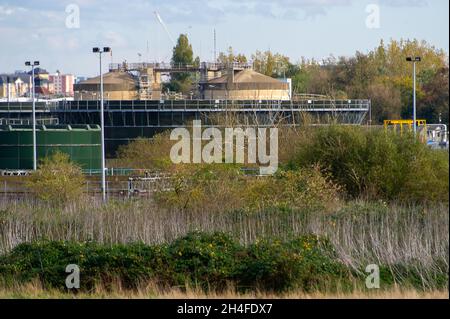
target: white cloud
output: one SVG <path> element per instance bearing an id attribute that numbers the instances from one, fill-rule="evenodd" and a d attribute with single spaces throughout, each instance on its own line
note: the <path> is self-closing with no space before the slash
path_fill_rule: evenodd
<path id="1" fill-rule="evenodd" d="M 11 7 L 1 6 L 0 7 L 0 15 L 11 15 L 15 12 L 14 11 Z"/>

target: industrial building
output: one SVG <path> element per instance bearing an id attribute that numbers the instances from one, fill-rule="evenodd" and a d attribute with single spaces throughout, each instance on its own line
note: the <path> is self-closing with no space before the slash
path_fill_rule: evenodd
<path id="1" fill-rule="evenodd" d="M 151 137 L 166 130 L 186 126 L 193 120 L 201 120 L 205 126 L 214 125 L 213 119 L 218 115 L 231 113 L 235 116 L 249 119 L 261 126 L 285 125 L 290 126 L 301 125 L 306 113 L 311 122 L 326 123 L 331 121 L 344 124 L 362 124 L 370 108 L 370 100 L 331 100 L 327 99 L 305 100 L 291 99 L 291 88 L 289 82 L 272 78 L 253 71 L 251 65 L 243 63 L 200 63 L 200 65 L 177 65 L 161 63 L 110 64 L 108 73 L 104 74 L 104 100 L 105 145 L 107 158 L 114 158 L 118 147 L 140 137 Z M 67 153 L 84 168 L 91 169 L 100 167 L 100 133 L 95 129 L 100 123 L 100 76 L 78 82 L 74 87 L 74 100 L 40 101 L 36 102 L 36 122 L 38 126 L 38 150 L 40 159 L 54 149 L 58 149 Z M 28 169 L 32 167 L 31 138 L 31 127 L 15 127 L 10 124 L 32 124 L 32 102 L 9 102 L 0 103 L 0 169 Z M 163 75 L 169 75 L 178 72 L 198 73 L 198 89 L 194 98 L 186 99 L 167 99 L 161 92 Z M 48 81 L 46 72 L 40 71 L 37 76 L 36 83 L 41 88 Z M 65 128 L 56 129 L 54 124 L 66 125 Z"/>
<path id="2" fill-rule="evenodd" d="M 38 161 L 58 150 L 69 155 L 72 161 L 78 164 L 84 169 L 99 169 L 101 165 L 101 133 L 99 125 L 70 125 L 52 126 L 38 125 L 36 129 L 37 151 L 37 155 Z M 18 125 L 9 125 L 5 126 L 0 126 L 0 170 L 31 170 L 33 167 L 33 135 L 32 126 Z"/>
<path id="3" fill-rule="evenodd" d="M 104 95 L 104 100 L 136 100 L 139 96 L 139 85 L 137 80 L 133 75 L 126 72 L 118 71 L 112 71 L 114 72 L 109 72 L 103 75 Z M 74 94 L 76 100 L 98 100 L 100 97 L 100 76 L 91 78 L 74 85 Z"/>
<path id="4" fill-rule="evenodd" d="M 203 98 L 213 100 L 217 99 L 240 100 L 290 100 L 290 87 L 289 83 L 280 81 L 271 77 L 262 74 L 249 69 L 239 71 L 231 70 L 224 75 L 220 77 L 212 79 L 202 84 Z"/>
<path id="5" fill-rule="evenodd" d="M 200 120 L 208 126 L 216 115 L 231 113 L 237 116 L 251 118 L 263 126 L 270 126 L 281 121 L 286 125 L 301 125 L 305 114 L 312 123 L 327 123 L 331 121 L 337 123 L 358 125 L 363 123 L 370 108 L 370 100 L 315 100 L 284 101 L 276 100 L 122 100 L 105 100 L 105 144 L 108 157 L 114 157 L 119 146 L 127 143 L 139 137 L 151 137 L 166 130 L 186 126 L 193 120 Z M 88 101 L 75 101 L 36 102 L 36 114 L 38 123 L 46 122 L 72 125 L 81 124 L 100 125 L 100 101 L 96 100 Z M 0 122 L 7 123 L 25 121 L 29 124 L 32 116 L 32 102 L 11 102 L 9 103 L 0 103 Z"/>
<path id="6" fill-rule="evenodd" d="M 124 63 L 118 64 L 111 64 L 108 73 L 104 74 L 104 100 L 159 100 L 162 96 L 162 83 L 161 78 L 162 74 L 170 75 L 181 72 L 200 73 L 198 91 L 192 94 L 198 97 L 208 100 L 276 100 L 285 101 L 291 98 L 289 81 L 281 81 L 259 73 L 251 69 L 251 65 L 246 63 L 202 63 L 198 65 L 176 65 L 160 63 Z M 99 100 L 100 76 L 74 84 L 75 100 Z"/>

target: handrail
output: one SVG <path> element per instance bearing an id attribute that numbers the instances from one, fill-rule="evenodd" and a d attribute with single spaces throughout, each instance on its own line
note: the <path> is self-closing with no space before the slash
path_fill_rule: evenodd
<path id="1" fill-rule="evenodd" d="M 327 99 L 315 100 L 284 101 L 278 100 L 206 100 L 194 99 L 192 100 L 150 100 L 146 101 L 132 100 L 111 100 L 105 101 L 105 110 L 113 112 L 120 111 L 168 111 L 181 110 L 188 111 L 195 110 L 199 111 L 204 110 L 212 110 L 216 111 L 227 110 L 242 110 L 246 109 L 267 110 L 295 110 L 338 111 L 353 110 L 368 111 L 370 107 L 370 100 L 331 100 Z M 79 100 L 75 101 L 65 101 L 41 103 L 37 104 L 37 112 L 65 112 L 90 111 L 95 112 L 100 110 L 100 104 L 98 100 Z M 32 102 L 16 102 L 12 103 L 4 102 L 0 102 L 0 112 L 32 112 Z"/>

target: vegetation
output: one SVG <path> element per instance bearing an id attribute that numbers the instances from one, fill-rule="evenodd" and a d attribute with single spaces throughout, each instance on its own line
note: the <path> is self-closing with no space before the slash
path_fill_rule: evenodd
<path id="1" fill-rule="evenodd" d="M 28 184 L 37 198 L 0 199 L 0 286 L 9 291 L 35 285 L 56 294 L 64 290 L 65 266 L 75 263 L 81 267 L 83 293 L 104 289 L 109 293 L 131 289 L 134 295 L 149 291 L 151 286 L 160 296 L 177 290 L 189 295 L 192 288 L 198 294 L 226 294 L 257 295 L 261 293 L 277 295 L 367 293 L 364 287 L 365 267 L 370 264 L 379 264 L 382 290 L 399 289 L 427 292 L 445 290 L 448 286 L 449 254 L 449 218 L 448 214 L 449 170 L 449 152 L 432 150 L 413 136 L 406 133 L 402 135 L 376 128 L 329 125 L 325 126 L 304 126 L 300 128 L 280 128 L 279 151 L 279 171 L 273 176 L 251 176 L 242 169 L 248 165 L 220 164 L 173 165 L 169 157 L 172 142 L 167 131 L 151 139 L 139 139 L 120 149 L 117 164 L 125 166 L 170 174 L 167 184 L 147 198 L 112 199 L 105 205 L 97 198 L 81 198 L 84 185 L 80 169 L 69 161 L 67 155 L 57 153 L 44 160 Z"/>
<path id="2" fill-rule="evenodd" d="M 240 53 L 239 54 L 235 54 L 233 49 L 230 45 L 226 53 L 222 52 L 220 52 L 218 58 L 217 57 L 218 62 L 226 64 L 229 63 L 248 63 L 247 59 L 245 55 Z"/>
<path id="3" fill-rule="evenodd" d="M 293 289 L 309 292 L 314 291 L 336 291 L 337 287 L 350 290 L 359 275 L 334 258 L 336 253 L 328 241 L 315 235 L 301 236 L 288 241 L 272 240 L 257 241 L 248 247 L 242 246 L 225 234 L 219 233 L 210 234 L 195 232 L 168 244 L 149 246 L 138 244 L 104 246 L 93 243 L 53 242 L 39 242 L 19 245 L 10 253 L 0 258 L 0 272 L 4 286 L 14 282 L 25 283 L 39 279 L 45 287 L 65 290 L 65 266 L 76 263 L 80 267 L 83 277 L 81 289 L 87 291 L 94 289 L 97 284 L 107 288 L 118 282 L 124 289 L 137 289 L 143 282 L 154 281 L 163 287 L 182 286 L 198 287 L 206 290 L 219 291 L 226 289 L 227 283 L 234 283 L 239 290 L 256 289 L 281 292 Z M 406 277 L 391 278 L 391 273 L 385 274 L 383 282 L 390 285 L 395 281 L 423 289 L 422 281 L 417 281 L 414 268 L 406 267 Z M 437 274 L 431 288 L 442 289 L 449 277 L 444 274 Z"/>
<path id="4" fill-rule="evenodd" d="M 198 56 L 194 61 L 192 46 L 189 42 L 187 35 L 181 34 L 177 41 L 177 45 L 173 48 L 172 63 L 176 65 L 190 65 L 199 64 L 199 60 Z M 171 91 L 181 92 L 185 94 L 191 92 L 192 80 L 192 74 L 186 72 L 178 73 L 172 74 L 170 83 L 168 87 Z"/>
<path id="5" fill-rule="evenodd" d="M 449 203 L 449 158 L 448 151 L 433 150 L 411 134 L 401 134 L 376 128 L 330 125 L 321 127 L 306 127 L 280 130 L 279 149 L 280 169 L 275 176 L 262 179 L 249 178 L 243 174 L 241 169 L 246 166 L 216 164 L 182 165 L 173 165 L 169 159 L 170 148 L 173 142 L 169 140 L 169 134 L 158 135 L 153 141 L 140 139 L 121 148 L 119 152 L 119 161 L 135 167 L 170 172 L 174 177 L 171 181 L 171 191 L 160 192 L 158 196 L 160 202 L 181 208 L 193 206 L 210 210 L 257 209 L 268 207 L 285 207 L 296 208 L 317 206 L 321 209 L 335 206 L 340 198 L 363 198 L 373 200 L 425 203 Z M 233 207 L 223 205 L 230 202 L 235 203 Z"/>
<path id="6" fill-rule="evenodd" d="M 83 194 L 84 186 L 84 176 L 80 167 L 70 161 L 69 155 L 58 151 L 43 159 L 39 166 L 37 171 L 33 173 L 27 184 L 32 193 L 40 200 L 46 201 L 58 206 L 74 201 L 79 200 Z"/>
<path id="7" fill-rule="evenodd" d="M 250 212 L 241 211 L 212 213 L 207 210 L 194 208 L 182 210 L 161 208 L 148 201 L 137 200 L 121 202 L 111 202 L 106 206 L 94 201 L 83 202 L 56 211 L 43 204 L 9 203 L 0 202 L 0 248 L 3 254 L 10 252 L 20 243 L 40 242 L 44 238 L 50 241 L 68 240 L 77 243 L 88 242 L 95 246 L 99 245 L 108 251 L 108 247 L 133 242 L 143 242 L 147 245 L 166 247 L 170 253 L 178 259 L 187 258 L 186 265 L 176 265 L 176 270 L 164 266 L 167 276 L 183 287 L 185 277 L 176 277 L 181 273 L 196 269 L 199 276 L 214 276 L 218 264 L 210 269 L 198 260 L 191 260 L 197 251 L 226 254 L 214 261 L 225 267 L 235 267 L 230 256 L 243 247 L 248 254 L 238 254 L 239 264 L 258 269 L 258 273 L 242 274 L 239 286 L 246 286 L 250 281 L 260 288 L 269 289 L 273 278 L 294 264 L 296 251 L 289 243 L 284 246 L 289 252 L 277 250 L 277 242 L 288 243 L 299 237 L 310 238 L 310 233 L 320 237 L 323 243 L 328 243 L 330 262 L 341 264 L 356 277 L 363 275 L 365 267 L 370 264 L 379 264 L 382 271 L 382 287 L 398 284 L 404 288 L 411 286 L 423 289 L 432 289 L 446 286 L 448 279 L 449 225 L 448 206 L 400 206 L 383 203 L 349 202 L 339 209 L 328 212 L 305 209 L 268 209 Z M 125 249 L 123 256 L 133 256 L 132 249 L 141 249 L 142 243 Z M 215 246 L 209 247 L 212 242 L 210 235 L 195 232 L 222 233 L 214 238 Z M 292 276 L 297 277 L 307 268 L 292 268 Z M 330 276 L 328 290 L 335 286 L 337 277 Z M 16 261 L 28 267 L 28 258 L 17 257 Z M 141 258 L 127 264 L 127 268 L 141 264 Z M 282 287 L 292 287 L 289 282 L 289 272 Z M 159 255 L 163 266 L 169 264 L 163 257 Z M 146 274 L 150 276 L 153 272 L 144 273 L 136 270 L 135 274 Z M 314 267 L 304 262 L 300 267 Z M 4 265 L 12 264 L 13 259 L 8 259 Z M 92 269 L 105 268 L 90 264 Z M 233 238 L 233 243 L 227 242 L 226 238 Z M 148 269 L 154 269 L 161 264 L 157 264 Z M 148 255 L 155 250 L 147 249 Z M 89 252 L 92 257 L 97 255 L 93 252 Z M 123 274 L 118 270 L 112 273 Z"/>
<path id="8" fill-rule="evenodd" d="M 292 78 L 293 94 L 319 94 L 338 99 L 370 99 L 372 103 L 372 119 L 374 124 L 380 124 L 386 119 L 412 118 L 412 66 L 404 59 L 408 56 L 422 56 L 422 62 L 417 65 L 417 83 L 418 87 L 417 116 L 426 120 L 430 123 L 439 123 L 439 118 L 444 123 L 448 124 L 449 118 L 449 75 L 448 56 L 445 52 L 434 47 L 424 41 L 412 40 L 392 40 L 388 43 L 380 42 L 379 46 L 366 53 L 358 52 L 352 57 L 337 57 L 331 56 L 321 61 L 303 58 L 298 61 L 293 61 L 284 55 L 270 51 L 262 52 L 258 51 L 250 57 L 256 71 L 276 78 L 285 77 Z M 239 61 L 247 61 L 246 57 L 240 54 Z M 227 54 L 221 54 L 221 56 L 234 56 L 232 50 Z"/>
<path id="9" fill-rule="evenodd" d="M 170 184 L 170 189 L 157 192 L 156 197 L 156 202 L 164 207 L 182 209 L 206 210 L 212 213 L 239 210 L 250 212 L 267 208 L 288 209 L 298 209 L 305 208 L 326 210 L 338 203 L 338 188 L 325 178 L 317 167 L 309 168 L 297 171 L 281 172 L 274 177 L 258 178 L 244 175 L 239 167 L 223 165 L 201 165 L 193 166 L 187 165 L 184 169 L 177 172 L 173 177 Z"/>
<path id="10" fill-rule="evenodd" d="M 383 41 L 375 48 L 367 53 L 357 52 L 351 57 L 337 57 L 331 56 L 321 61 L 299 57 L 292 59 L 279 53 L 257 51 L 249 57 L 241 53 L 236 54 L 231 46 L 226 52 L 220 52 L 217 60 L 223 63 L 251 61 L 256 71 L 276 78 L 292 78 L 293 94 L 316 94 L 338 99 L 370 99 L 372 103 L 372 118 L 373 124 L 380 124 L 387 119 L 412 118 L 412 65 L 405 60 L 406 56 L 422 56 L 422 62 L 417 64 L 417 117 L 432 123 L 449 123 L 449 74 L 448 55 L 442 50 L 438 49 L 424 41 L 402 40 L 392 40 L 387 44 Z M 172 62 L 176 64 L 194 64 L 199 63 L 198 57 L 194 60 L 194 54 L 186 34 L 181 34 L 173 51 Z M 190 73 L 173 74 L 170 84 L 166 87 L 170 90 L 189 94 L 192 90 L 192 80 L 194 75 Z"/>
<path id="11" fill-rule="evenodd" d="M 43 288 L 39 282 L 34 282 L 23 285 L 17 284 L 12 286 L 4 287 L 0 287 L 0 299 L 6 299 L 13 298 L 24 299 L 28 298 L 37 299 L 135 299 L 157 298 L 166 299 L 180 299 L 184 300 L 191 299 L 273 299 L 281 298 L 294 299 L 367 299 L 371 298 L 378 299 L 449 299 L 449 294 L 447 290 L 432 290 L 420 291 L 413 289 L 404 289 L 396 288 L 383 290 L 377 289 L 368 290 L 362 289 L 355 289 L 351 292 L 343 291 L 331 292 L 315 291 L 309 293 L 297 290 L 293 290 L 283 293 L 276 293 L 264 291 L 252 291 L 240 292 L 232 287 L 220 292 L 209 291 L 205 291 L 201 289 L 189 287 L 182 289 L 175 287 L 171 289 L 162 288 L 150 282 L 143 285 L 137 289 L 129 290 L 125 290 L 117 284 L 111 287 L 107 290 L 101 286 L 96 286 L 94 290 L 89 292 L 66 292 L 55 289 Z"/>
<path id="12" fill-rule="evenodd" d="M 170 140 L 170 134 L 167 132 L 155 135 L 152 139 L 144 138 L 139 138 L 128 144 L 120 146 L 117 155 L 116 165 L 123 167 L 132 167 L 142 169 L 150 169 L 155 171 L 168 170 L 173 166 L 173 164 L 170 159 L 170 150 L 173 144 Z"/>
<path id="13" fill-rule="evenodd" d="M 449 197 L 449 158 L 448 151 L 442 151 L 432 150 L 411 134 L 400 135 L 391 131 L 377 130 L 368 130 L 362 127 L 328 126 L 303 131 L 290 139 L 289 144 L 296 143 L 295 147 L 289 147 L 290 156 L 287 162 L 287 168 L 296 170 L 309 165 L 318 165 L 338 185 L 342 186 L 350 197 L 363 197 L 373 199 L 394 200 L 404 202 L 448 202 Z"/>

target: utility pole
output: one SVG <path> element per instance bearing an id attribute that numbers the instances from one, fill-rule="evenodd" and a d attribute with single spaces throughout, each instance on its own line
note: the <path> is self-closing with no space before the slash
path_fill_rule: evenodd
<path id="1" fill-rule="evenodd" d="M 417 62 L 421 62 L 421 57 L 407 57 L 406 60 L 408 62 L 412 62 L 413 64 L 413 127 L 414 135 L 418 134 L 417 133 L 417 125 L 416 106 L 416 64 Z"/>
<path id="2" fill-rule="evenodd" d="M 31 86 L 32 110 L 32 122 L 33 130 L 32 128 L 33 134 L 33 170 L 36 171 L 37 169 L 37 148 L 36 127 L 36 115 L 35 94 L 35 71 L 34 73 L 35 66 L 39 66 L 40 65 L 39 61 L 35 61 L 32 63 L 28 61 L 24 63 L 27 66 L 31 66 L 32 72 Z"/>
<path id="3" fill-rule="evenodd" d="M 218 62 L 217 61 L 217 44 L 216 29 L 214 29 L 214 63 Z"/>
<path id="4" fill-rule="evenodd" d="M 104 119 L 104 93 L 103 84 L 102 61 L 102 53 L 106 53 L 112 50 L 108 47 L 104 47 L 102 51 L 97 47 L 93 48 L 93 53 L 99 53 L 100 69 L 100 111 L 101 133 L 101 174 L 102 182 L 101 180 L 102 188 L 102 196 L 103 202 L 106 202 L 106 171 L 105 154 Z"/>

